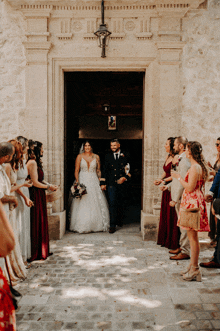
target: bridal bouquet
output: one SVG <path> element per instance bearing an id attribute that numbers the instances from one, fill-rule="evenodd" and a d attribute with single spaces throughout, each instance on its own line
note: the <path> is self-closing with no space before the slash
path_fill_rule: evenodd
<path id="1" fill-rule="evenodd" d="M 71 192 L 72 197 L 75 198 L 79 198 L 81 199 L 83 195 L 87 194 L 86 187 L 84 184 L 79 184 L 81 183 L 74 182 L 70 190 Z"/>

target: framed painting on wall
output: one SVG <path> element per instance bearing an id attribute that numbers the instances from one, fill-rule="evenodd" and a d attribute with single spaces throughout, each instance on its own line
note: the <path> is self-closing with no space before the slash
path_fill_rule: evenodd
<path id="1" fill-rule="evenodd" d="M 116 120 L 116 116 L 112 115 L 108 116 L 108 131 L 116 131 L 117 129 Z"/>

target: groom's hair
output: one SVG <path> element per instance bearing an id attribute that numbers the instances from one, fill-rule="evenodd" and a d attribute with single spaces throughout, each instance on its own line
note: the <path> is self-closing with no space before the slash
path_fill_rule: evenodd
<path id="1" fill-rule="evenodd" d="M 183 144 L 184 148 L 185 149 L 188 142 L 188 139 L 182 136 L 178 136 L 180 137 L 176 137 L 176 139 L 179 144 Z"/>
<path id="2" fill-rule="evenodd" d="M 120 144 L 119 140 L 116 138 L 114 139 L 113 139 L 109 142 L 111 143 L 115 143 L 115 142 L 119 144 Z"/>

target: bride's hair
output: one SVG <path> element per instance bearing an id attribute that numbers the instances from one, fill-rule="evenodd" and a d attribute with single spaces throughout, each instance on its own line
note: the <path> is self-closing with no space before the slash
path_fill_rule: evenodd
<path id="1" fill-rule="evenodd" d="M 82 145 L 81 150 L 82 148 L 82 154 L 85 150 L 85 144 L 87 143 L 91 146 L 91 150 L 93 153 L 93 147 L 90 141 L 88 140 L 86 140 Z"/>

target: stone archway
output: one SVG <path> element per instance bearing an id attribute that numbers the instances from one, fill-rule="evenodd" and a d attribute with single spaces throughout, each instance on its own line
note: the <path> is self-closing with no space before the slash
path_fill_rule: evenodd
<path id="1" fill-rule="evenodd" d="M 22 0 L 9 0 L 10 4 L 23 13 L 27 26 L 25 47 L 27 63 L 26 68 L 26 107 L 28 115 L 26 121 L 28 129 L 34 138 L 43 141 L 46 148 L 46 159 L 44 165 L 48 179 L 59 185 L 63 190 L 64 164 L 64 75 L 65 71 L 145 71 L 144 103 L 143 166 L 144 170 L 143 185 L 143 207 L 141 221 L 143 239 L 154 236 L 158 221 L 157 209 L 158 193 L 153 186 L 153 179 L 158 176 L 163 162 L 163 143 L 167 138 L 167 134 L 172 135 L 179 131 L 181 124 L 181 88 L 180 75 L 181 53 L 185 43 L 181 41 L 181 21 L 188 11 L 198 8 L 205 0 L 190 0 L 158 1 L 141 1 L 137 3 L 131 0 L 122 2 L 105 2 L 107 24 L 112 32 L 110 43 L 107 53 L 107 58 L 102 59 L 93 33 L 96 29 L 100 19 L 100 2 L 87 0 L 77 4 L 73 1 L 66 2 L 58 1 L 35 1 L 29 4 Z M 64 206 L 62 197 L 53 207 L 53 212 L 62 219 L 64 213 Z"/>

